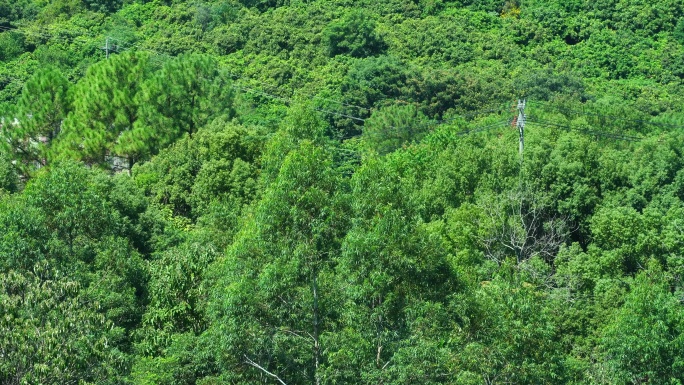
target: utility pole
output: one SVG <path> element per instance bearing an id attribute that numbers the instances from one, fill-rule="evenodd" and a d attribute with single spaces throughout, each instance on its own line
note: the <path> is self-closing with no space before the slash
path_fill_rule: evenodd
<path id="1" fill-rule="evenodd" d="M 516 121 L 516 125 L 519 131 L 519 154 L 521 162 L 523 158 L 524 142 L 524 132 L 525 122 L 526 118 L 524 110 L 525 110 L 526 101 L 526 99 L 518 100 L 517 110 L 518 112 L 518 116 Z"/>
<path id="2" fill-rule="evenodd" d="M 106 38 L 106 42 L 104 47 L 102 47 L 103 51 L 104 49 L 106 53 L 106 57 L 108 60 L 109 56 L 109 39 L 110 39 L 108 35 Z"/>

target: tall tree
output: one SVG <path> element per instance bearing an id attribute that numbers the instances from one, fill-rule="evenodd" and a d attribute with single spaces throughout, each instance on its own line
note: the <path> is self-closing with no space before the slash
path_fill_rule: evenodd
<path id="1" fill-rule="evenodd" d="M 143 137 L 158 147 L 169 144 L 185 134 L 192 136 L 196 131 L 220 115 L 233 116 L 233 100 L 234 92 L 227 76 L 222 72 L 214 59 L 205 55 L 184 55 L 167 62 L 155 76 L 145 83 L 140 96 L 136 99 L 141 107 L 141 121 L 134 131 L 122 137 L 122 142 L 128 139 L 128 135 L 135 137 Z M 152 135 L 144 135 L 145 131 Z"/>
<path id="2" fill-rule="evenodd" d="M 433 365 L 437 365 L 435 357 L 422 350 L 432 341 L 417 341 L 416 335 L 419 331 L 414 329 L 423 317 L 445 317 L 444 305 L 458 287 L 457 277 L 448 262 L 446 248 L 438 226 L 432 223 L 425 223 L 420 217 L 416 203 L 408 194 L 407 188 L 417 182 L 404 167 L 412 161 L 410 154 L 397 152 L 380 159 L 373 159 L 359 169 L 352 178 L 352 205 L 354 221 L 341 246 L 340 256 L 335 270 L 344 299 L 339 323 L 344 332 L 330 338 L 329 351 L 334 360 L 325 375 L 331 382 L 384 383 L 436 383 L 440 376 Z M 416 328 L 428 334 L 433 326 L 438 330 L 450 323 L 435 319 L 435 325 Z M 434 367 L 430 373 L 410 373 L 427 367 Z"/>
<path id="3" fill-rule="evenodd" d="M 332 268 L 341 236 L 345 230 L 344 197 L 339 190 L 343 184 L 334 173 L 330 156 L 323 150 L 304 140 L 299 148 L 286 157 L 278 177 L 267 191 L 225 258 L 218 263 L 213 273 L 218 279 L 214 285 L 210 315 L 213 323 L 208 335 L 219 359 L 225 381 L 250 382 L 269 376 L 287 383 L 320 383 L 326 348 L 322 345 L 323 335 L 334 327 L 335 301 L 337 291 L 332 289 Z"/>
<path id="4" fill-rule="evenodd" d="M 68 93 L 71 84 L 57 68 L 47 67 L 36 72 L 25 85 L 20 98 L 15 115 L 16 121 L 10 124 L 0 126 L 0 133 L 5 140 L 3 142 L 25 173 L 36 164 L 47 162 L 47 156 L 53 142 L 61 131 L 62 123 L 72 107 Z"/>
<path id="5" fill-rule="evenodd" d="M 652 383 L 681 383 L 684 379 L 683 371 L 684 361 L 682 354 L 684 347 L 684 312 L 681 307 L 681 299 L 671 293 L 669 280 L 658 263 L 652 260 L 649 267 L 637 275 L 631 287 L 631 292 L 626 296 L 624 305 L 615 312 L 613 321 L 607 325 L 603 333 L 600 350 L 604 357 L 593 374 L 596 383 L 627 384 Z"/>
<path id="6" fill-rule="evenodd" d="M 64 123 L 64 134 L 54 156 L 79 159 L 89 163 L 105 165 L 107 155 L 115 154 L 128 157 L 130 166 L 136 159 L 149 152 L 149 146 L 142 132 L 138 131 L 139 136 L 133 140 L 128 136 L 123 134 L 133 129 L 138 117 L 138 103 L 136 97 L 148 72 L 148 57 L 145 53 L 127 52 L 96 64 L 89 68 L 86 76 L 77 83 L 74 90 L 74 109 Z M 121 138 L 126 136 L 127 140 Z"/>
<path id="7" fill-rule="evenodd" d="M 143 260 L 123 235 L 127 222 L 107 200 L 108 191 L 111 187 L 106 175 L 73 163 L 57 163 L 40 172 L 21 193 L 0 199 L 0 225 L 4 230 L 0 238 L 0 308 L 2 312 L 0 323 L 0 354 L 4 355 L 0 368 L 0 382 L 10 384 L 122 383 L 129 369 L 130 333 L 140 321 L 144 277 Z"/>

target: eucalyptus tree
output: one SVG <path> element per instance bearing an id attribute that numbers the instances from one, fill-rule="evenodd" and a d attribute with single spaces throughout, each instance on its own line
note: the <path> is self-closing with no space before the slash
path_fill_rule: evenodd
<path id="1" fill-rule="evenodd" d="M 346 228 L 345 197 L 341 190 L 343 183 L 334 170 L 330 153 L 305 140 L 285 158 L 277 178 L 265 192 L 262 200 L 254 209 L 225 257 L 216 262 L 211 274 L 216 277 L 209 306 L 209 314 L 212 324 L 206 335 L 218 360 L 225 381 L 248 382 L 257 381 L 261 378 L 271 377 L 285 383 L 322 383 L 326 355 L 325 336 L 335 330 L 336 320 L 340 297 L 333 278 L 333 269 L 341 238 Z"/>
<path id="2" fill-rule="evenodd" d="M 658 263 L 651 259 L 646 269 L 638 274 L 630 284 L 630 292 L 624 296 L 624 305 L 614 312 L 612 320 L 602 330 L 599 350 L 603 359 L 597 364 L 591 376 L 594 382 L 599 383 L 626 384 L 633 383 L 679 383 L 684 380 L 682 372 L 684 361 L 682 354 L 684 347 L 684 312 L 681 308 L 681 295 L 673 294 L 670 289 L 671 279 Z"/>

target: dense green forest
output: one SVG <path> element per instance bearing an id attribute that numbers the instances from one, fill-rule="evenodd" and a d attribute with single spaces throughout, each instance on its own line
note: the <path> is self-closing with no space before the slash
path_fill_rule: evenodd
<path id="1" fill-rule="evenodd" d="M 684 3 L 678 0 L 356 0 L 0 0 L 0 384 L 199 384 L 684 384 Z M 519 127 L 524 125 L 524 152 L 519 153 Z M 526 99 L 523 116 L 518 109 L 518 100 Z"/>

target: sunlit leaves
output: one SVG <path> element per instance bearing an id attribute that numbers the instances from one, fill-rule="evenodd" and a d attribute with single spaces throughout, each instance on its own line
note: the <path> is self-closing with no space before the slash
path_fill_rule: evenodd
<path id="1" fill-rule="evenodd" d="M 11 155 L 17 161 L 17 165 L 25 175 L 37 167 L 46 163 L 51 146 L 61 131 L 63 121 L 71 109 L 71 100 L 67 92 L 71 85 L 60 71 L 52 67 L 48 67 L 35 73 L 25 85 L 15 113 L 15 121 L 10 124 L 3 124 L 0 128 L 0 134 L 3 139 L 3 144 Z"/>
<path id="2" fill-rule="evenodd" d="M 136 97 L 148 72 L 148 55 L 128 52 L 124 54 L 114 56 L 109 60 L 96 64 L 89 69 L 87 75 L 74 87 L 74 110 L 64 122 L 64 132 L 54 156 L 82 160 L 91 163 L 104 165 L 108 155 L 116 154 L 135 158 L 147 152 L 143 137 L 139 137 L 136 145 L 125 142 L 119 145 L 120 135 L 133 130 L 138 118 L 138 105 Z M 124 151 L 113 153 L 114 148 L 118 146 L 127 146 Z"/>
<path id="3" fill-rule="evenodd" d="M 341 54 L 347 54 L 352 57 L 363 57 L 377 55 L 381 52 L 384 47 L 384 43 L 375 30 L 375 22 L 367 17 L 365 13 L 361 12 L 351 12 L 340 19 L 328 25 L 323 32 L 323 40 L 329 55 L 334 56 Z"/>

